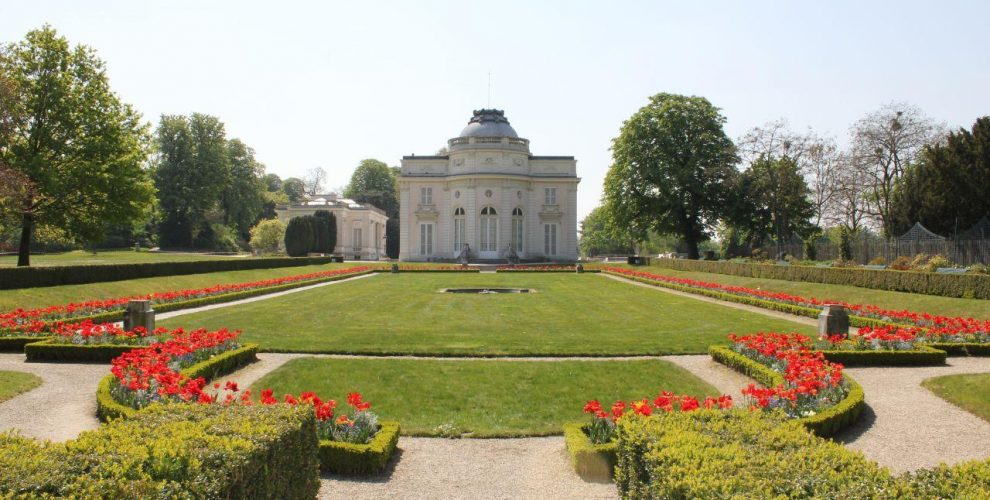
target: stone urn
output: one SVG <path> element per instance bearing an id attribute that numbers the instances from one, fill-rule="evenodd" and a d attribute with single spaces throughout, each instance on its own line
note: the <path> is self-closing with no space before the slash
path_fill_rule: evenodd
<path id="1" fill-rule="evenodd" d="M 576 273 L 583 273 L 584 271 L 583 265 L 581 264 L 577 264 L 575 270 L 576 268 Z"/>
<path id="2" fill-rule="evenodd" d="M 397 273 L 399 272 L 399 268 L 398 264 L 393 263 L 391 266 L 391 273 Z"/>

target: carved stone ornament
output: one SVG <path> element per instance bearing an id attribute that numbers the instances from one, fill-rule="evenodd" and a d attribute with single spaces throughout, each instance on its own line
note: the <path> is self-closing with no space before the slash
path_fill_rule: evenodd
<path id="1" fill-rule="evenodd" d="M 485 191 L 485 197 L 489 198 L 493 195 L 492 190 L 489 189 Z"/>

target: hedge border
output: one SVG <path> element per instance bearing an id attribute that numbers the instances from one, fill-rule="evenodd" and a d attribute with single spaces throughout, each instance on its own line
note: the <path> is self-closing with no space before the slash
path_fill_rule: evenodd
<path id="1" fill-rule="evenodd" d="M 91 344 L 85 345 L 81 344 L 61 343 L 55 338 L 25 344 L 23 348 L 28 362 L 80 362 L 107 363 L 119 356 L 134 349 L 147 347 L 147 345 L 101 344 Z"/>
<path id="2" fill-rule="evenodd" d="M 333 282 L 373 273 L 375 271 L 366 269 L 361 271 L 302 281 L 217 295 L 181 301 L 161 303 L 152 303 L 152 307 L 156 313 L 168 312 L 239 300 L 327 282 Z M 120 309 L 91 315 L 65 318 L 48 322 L 49 324 L 57 322 L 72 323 L 89 320 L 95 323 L 110 322 L 121 322 L 126 309 Z"/>
<path id="3" fill-rule="evenodd" d="M 381 421 L 378 430 L 367 444 L 359 444 L 325 440 L 319 440 L 319 458 L 321 471 L 344 475 L 363 475 L 372 474 L 384 470 L 395 451 L 400 434 L 400 423 L 393 421 Z"/>
<path id="4" fill-rule="evenodd" d="M 849 387 L 847 395 L 843 400 L 813 416 L 805 417 L 794 420 L 815 434 L 822 437 L 830 437 L 849 426 L 857 421 L 865 405 L 865 397 L 862 387 L 848 375 L 843 375 Z M 756 380 L 765 386 L 774 387 L 784 382 L 783 376 L 770 368 L 724 346 L 712 346 L 709 350 L 711 356 L 714 360 L 746 375 Z"/>
<path id="5" fill-rule="evenodd" d="M 684 259 L 652 259 L 652 266 L 683 271 L 714 273 L 747 277 L 843 285 L 874 289 L 951 297 L 964 297 L 968 292 L 976 299 L 990 299 L 990 275 L 964 274 L 962 275 L 890 270 L 878 270 L 859 268 L 840 268 L 801 266 L 797 265 L 783 266 L 772 264 L 688 260 Z"/>
<path id="6" fill-rule="evenodd" d="M 241 346 L 240 348 L 225 352 L 183 369 L 180 373 L 190 378 L 203 377 L 208 380 L 224 374 L 230 373 L 240 367 L 248 364 L 257 360 L 258 344 L 249 343 Z M 124 418 L 131 418 L 139 411 L 118 402 L 114 399 L 110 391 L 111 384 L 115 377 L 111 374 L 104 377 L 99 383 L 96 394 L 97 410 L 97 416 L 101 422 L 108 422 L 113 419 Z"/>
<path id="7" fill-rule="evenodd" d="M 332 262 L 331 257 L 302 257 L 298 258 L 281 257 L 277 258 L 237 258 L 180 262 L 164 262 L 86 265 L 0 268 L 0 289 L 14 289 L 116 281 L 142 278 L 243 270 L 320 265 Z"/>
<path id="8" fill-rule="evenodd" d="M 840 363 L 847 366 L 930 366 L 945 365 L 947 354 L 945 350 L 936 349 L 924 344 L 919 344 L 912 350 L 823 350 L 826 359 L 835 363 Z"/>
<path id="9" fill-rule="evenodd" d="M 618 444 L 614 440 L 608 443 L 598 444 L 593 444 L 584 429 L 585 424 L 577 423 L 568 423 L 563 425 L 565 445 L 570 457 L 571 463 L 578 475 L 585 480 L 606 482 L 612 479 L 617 461 Z"/>
<path id="10" fill-rule="evenodd" d="M 579 272 L 574 269 L 565 269 L 543 270 L 535 269 L 537 270 L 516 269 L 496 270 L 496 273 L 519 273 L 523 274 L 528 273 L 563 273 L 570 274 L 593 273 L 599 273 L 602 271 L 598 269 L 587 269 L 587 268 L 580 272 Z"/>
<path id="11" fill-rule="evenodd" d="M 0 352 L 23 352 L 26 345 L 29 344 L 49 340 L 53 337 L 47 336 L 22 336 L 8 337 L 0 336 Z"/>
<path id="12" fill-rule="evenodd" d="M 990 356 L 990 344 L 972 343 L 958 343 L 938 342 L 924 343 L 924 345 L 931 348 L 940 350 L 945 352 L 949 355 L 958 356 Z"/>
<path id="13" fill-rule="evenodd" d="M 480 273 L 481 269 L 399 269 L 396 273 Z M 381 269 L 375 269 L 371 272 L 378 273 L 392 273 L 391 269 L 385 268 Z"/>

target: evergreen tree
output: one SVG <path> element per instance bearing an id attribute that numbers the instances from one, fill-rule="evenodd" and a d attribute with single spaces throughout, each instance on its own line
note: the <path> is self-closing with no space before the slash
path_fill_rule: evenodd
<path id="1" fill-rule="evenodd" d="M 291 219 L 288 224 L 285 231 L 285 248 L 288 255 L 293 257 L 304 256 L 314 247 L 315 235 L 313 231 L 313 216 L 299 216 Z"/>
<path id="2" fill-rule="evenodd" d="M 314 217 L 316 222 L 317 240 L 315 252 L 324 253 L 333 253 L 336 245 L 336 220 L 335 216 L 331 211 L 323 210 L 319 210 L 314 213 Z"/>

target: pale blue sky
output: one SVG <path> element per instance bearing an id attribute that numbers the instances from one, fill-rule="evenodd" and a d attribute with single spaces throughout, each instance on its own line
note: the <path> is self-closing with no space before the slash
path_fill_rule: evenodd
<path id="1" fill-rule="evenodd" d="M 374 157 L 396 166 L 403 154 L 432 154 L 460 131 L 474 109 L 487 106 L 487 72 L 493 75 L 492 107 L 503 108 L 519 135 L 531 139 L 534 155 L 576 155 L 580 177 L 579 218 L 597 205 L 610 159 L 609 147 L 624 119 L 645 104 L 647 96 L 664 91 L 705 96 L 724 111 L 729 135 L 736 138 L 752 127 L 783 116 L 797 129 L 811 128 L 844 141 L 851 123 L 891 100 L 911 102 L 950 127 L 969 126 L 976 117 L 990 113 L 990 58 L 986 43 L 990 2 L 837 1 L 611 2 L 357 2 L 341 3 L 158 1 L 3 1 L 0 10 L 0 41 L 14 41 L 46 21 L 75 43 L 91 45 L 108 64 L 112 87 L 154 123 L 162 113 L 202 112 L 217 115 L 225 122 L 229 135 L 246 141 L 273 173 L 291 177 L 319 164 L 329 171 L 331 187 L 343 186 L 360 159 Z"/>

